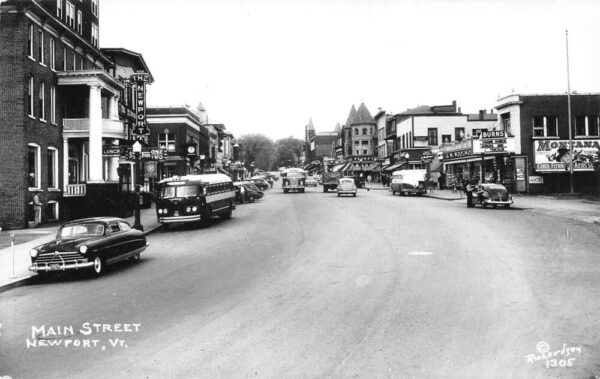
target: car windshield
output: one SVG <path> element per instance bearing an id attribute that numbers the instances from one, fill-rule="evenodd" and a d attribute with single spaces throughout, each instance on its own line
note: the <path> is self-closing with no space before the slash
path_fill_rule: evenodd
<path id="1" fill-rule="evenodd" d="M 183 198 L 192 197 L 197 195 L 201 192 L 200 186 L 194 185 L 185 185 L 181 186 L 164 186 L 161 190 L 160 196 L 164 199 L 179 198 Z"/>
<path id="2" fill-rule="evenodd" d="M 256 191 L 260 191 L 258 187 L 257 187 L 253 184 L 247 184 L 246 187 L 251 190 Z"/>
<path id="3" fill-rule="evenodd" d="M 63 226 L 60 230 L 58 236 L 60 238 L 74 238 L 80 236 L 100 236 L 104 234 L 104 224 L 100 223 L 84 223 L 80 224 L 75 224 Z"/>
<path id="4" fill-rule="evenodd" d="M 303 178 L 305 175 L 302 173 L 291 172 L 287 174 L 288 179 L 289 178 Z"/>
<path id="5" fill-rule="evenodd" d="M 341 179 L 340 182 L 341 185 L 345 185 L 352 184 L 354 183 L 353 179 Z"/>

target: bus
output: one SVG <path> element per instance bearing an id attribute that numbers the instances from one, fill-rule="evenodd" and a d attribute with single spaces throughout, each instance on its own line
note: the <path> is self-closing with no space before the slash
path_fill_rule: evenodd
<path id="1" fill-rule="evenodd" d="M 392 195 L 395 195 L 397 191 L 400 196 L 413 194 L 418 195 L 425 194 L 427 189 L 426 184 L 426 169 L 404 169 L 406 170 L 393 171 L 392 176 L 391 187 Z"/>
<path id="2" fill-rule="evenodd" d="M 288 168 L 281 171 L 282 186 L 284 193 L 288 193 L 289 191 L 294 190 L 303 193 L 305 192 L 306 177 L 306 173 L 303 169 L 297 168 Z"/>
<path id="3" fill-rule="evenodd" d="M 229 176 L 222 174 L 206 174 L 200 175 L 176 176 L 159 181 L 156 204 L 157 221 L 167 227 L 173 223 L 207 222 L 216 215 L 223 219 L 229 219 L 235 206 L 235 191 L 233 183 Z"/>

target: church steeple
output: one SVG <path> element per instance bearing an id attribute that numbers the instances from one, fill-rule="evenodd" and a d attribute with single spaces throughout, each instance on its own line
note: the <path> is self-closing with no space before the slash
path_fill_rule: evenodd
<path id="1" fill-rule="evenodd" d="M 315 130 L 312 119 L 311 117 L 309 120 L 309 122 L 305 127 L 305 142 L 310 142 L 310 141 L 315 134 Z"/>

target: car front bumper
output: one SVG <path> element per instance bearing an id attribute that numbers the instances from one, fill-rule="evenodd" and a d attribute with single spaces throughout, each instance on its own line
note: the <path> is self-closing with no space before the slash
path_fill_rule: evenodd
<path id="1" fill-rule="evenodd" d="M 187 216 L 182 216 L 158 217 L 158 221 L 161 223 L 177 223 L 194 222 L 202 220 L 200 215 L 189 215 Z"/>
<path id="2" fill-rule="evenodd" d="M 63 263 L 53 263 L 45 264 L 47 263 L 41 264 L 33 263 L 29 268 L 30 271 L 37 272 L 63 271 L 70 270 L 75 270 L 88 268 L 93 266 L 95 262 L 65 262 Z"/>

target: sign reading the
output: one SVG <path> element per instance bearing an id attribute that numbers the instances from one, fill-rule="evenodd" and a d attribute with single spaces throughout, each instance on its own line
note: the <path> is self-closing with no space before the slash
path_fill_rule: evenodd
<path id="1" fill-rule="evenodd" d="M 150 134 L 150 131 L 146 122 L 146 85 L 149 81 L 149 75 L 145 73 L 140 73 L 138 74 L 134 74 L 129 78 L 136 84 L 136 88 L 135 92 L 136 96 L 135 107 L 136 118 L 134 126 L 132 130 L 132 134 L 139 136 L 145 136 Z"/>

